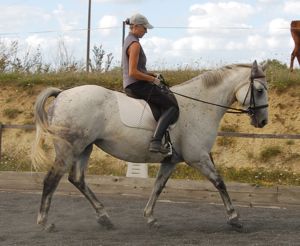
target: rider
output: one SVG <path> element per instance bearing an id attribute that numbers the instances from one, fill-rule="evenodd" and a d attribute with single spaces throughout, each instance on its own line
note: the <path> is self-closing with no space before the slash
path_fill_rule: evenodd
<path id="1" fill-rule="evenodd" d="M 168 127 L 176 121 L 179 115 L 179 109 L 175 97 L 162 88 L 160 76 L 156 74 L 147 71 L 146 66 L 146 57 L 142 47 L 139 41 L 139 39 L 143 37 L 146 32 L 147 34 L 147 29 L 152 29 L 153 27 L 148 21 L 146 17 L 138 13 L 127 19 L 126 24 L 130 24 L 130 31 L 124 42 L 122 58 L 123 66 L 123 86 L 127 95 L 142 99 L 158 107 L 162 112 L 152 138 L 150 142 L 149 149 L 150 152 L 155 152 L 168 153 L 169 150 L 162 143 L 162 139 Z"/>

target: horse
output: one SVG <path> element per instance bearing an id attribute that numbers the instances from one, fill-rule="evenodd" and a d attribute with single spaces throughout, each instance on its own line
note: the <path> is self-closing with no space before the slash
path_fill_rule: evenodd
<path id="1" fill-rule="evenodd" d="M 295 20 L 291 22 L 290 27 L 291 34 L 294 41 L 295 46 L 294 47 L 293 51 L 291 54 L 290 67 L 290 71 L 293 71 L 294 60 L 296 56 L 299 64 L 300 66 L 300 20 Z"/>
<path id="2" fill-rule="evenodd" d="M 41 92 L 37 98 L 34 107 L 36 130 L 36 138 L 33 148 L 32 157 L 34 168 L 40 168 L 45 164 L 43 144 L 47 137 L 52 137 L 55 153 L 55 160 L 50 163 L 49 169 L 43 181 L 43 189 L 37 222 L 44 230 L 50 230 L 56 226 L 47 222 L 51 199 L 60 180 L 64 174 L 68 171 L 68 179 L 87 199 L 95 210 L 97 222 L 105 228 L 110 229 L 114 226 L 103 204 L 98 200 L 85 181 L 85 172 L 88 165 L 88 160 L 94 145 L 118 159 L 138 163 L 161 163 L 160 167 L 149 199 L 144 210 L 144 216 L 149 227 L 160 227 L 159 221 L 154 216 L 154 208 L 157 200 L 177 163 L 183 162 L 201 172 L 215 187 L 219 192 L 224 204 L 228 217 L 227 223 L 234 228 L 242 228 L 238 213 L 233 206 L 222 177 L 217 171 L 210 153 L 217 136 L 218 127 L 223 116 L 234 102 L 239 102 L 242 106 L 235 110 L 249 113 L 251 125 L 257 128 L 263 128 L 268 122 L 268 108 L 267 83 L 265 75 L 266 64 L 260 65 L 256 61 L 252 64 L 234 64 L 207 71 L 181 84 L 170 87 L 169 91 L 175 95 L 180 109 L 180 115 L 178 121 L 169 128 L 172 144 L 172 154 L 167 156 L 160 153 L 153 153 L 148 151 L 148 147 L 156 122 L 151 112 L 145 109 L 146 101 L 131 98 L 120 92 L 110 90 L 100 86 L 92 85 L 84 85 L 65 90 L 50 87 Z M 135 118 L 135 123 L 125 122 L 120 111 L 137 107 L 143 108 L 134 116 L 130 113 L 130 119 Z M 49 97 L 55 97 L 47 111 L 45 105 Z M 121 109 L 120 105 L 125 105 L 125 109 Z"/>

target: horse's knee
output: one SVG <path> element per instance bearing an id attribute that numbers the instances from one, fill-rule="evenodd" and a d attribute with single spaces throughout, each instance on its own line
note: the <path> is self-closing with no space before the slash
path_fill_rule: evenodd
<path id="1" fill-rule="evenodd" d="M 216 181 L 215 182 L 215 186 L 218 190 L 222 191 L 226 191 L 227 189 L 225 184 L 222 178 L 218 177 Z"/>
<path id="2" fill-rule="evenodd" d="M 68 176 L 68 181 L 73 184 L 73 185 L 78 186 L 82 183 L 81 180 L 75 179 L 77 178 L 73 176 L 75 175 L 72 175 L 72 174 Z"/>
<path id="3" fill-rule="evenodd" d="M 44 185 L 44 189 L 48 190 L 52 190 L 52 188 L 56 187 L 60 180 L 63 174 L 63 173 L 58 172 L 52 169 L 52 170 L 49 171 L 44 179 L 43 183 Z"/>
<path id="4" fill-rule="evenodd" d="M 85 188 L 85 184 L 84 179 L 82 176 L 78 179 L 72 172 L 71 174 L 69 174 L 68 178 L 69 182 L 73 184 L 74 186 L 80 188 L 78 189 L 83 189 Z"/>

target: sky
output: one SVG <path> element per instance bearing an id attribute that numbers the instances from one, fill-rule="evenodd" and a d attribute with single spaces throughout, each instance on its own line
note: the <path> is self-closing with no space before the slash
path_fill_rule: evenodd
<path id="1" fill-rule="evenodd" d="M 235 63 L 249 63 L 256 59 L 259 63 L 267 59 L 276 59 L 289 65 L 290 55 L 294 46 L 290 33 L 290 21 L 300 19 L 300 0 L 256 0 L 252 1 L 196 0 L 92 0 L 91 25 L 91 47 L 101 45 L 105 52 L 114 54 L 113 62 L 115 66 L 120 66 L 122 45 L 122 22 L 127 18 L 136 13 L 144 14 L 155 28 L 150 30 L 140 41 L 146 54 L 148 69 L 183 68 L 210 68 Z M 88 6 L 88 0 L 53 0 L 49 1 L 33 0 L 0 0 L 0 42 L 7 43 L 16 40 L 24 50 L 33 50 L 39 47 L 45 59 L 51 63 L 56 61 L 59 48 L 62 42 L 70 57 L 85 62 L 86 57 Z M 129 30 L 126 26 L 126 36 Z"/>

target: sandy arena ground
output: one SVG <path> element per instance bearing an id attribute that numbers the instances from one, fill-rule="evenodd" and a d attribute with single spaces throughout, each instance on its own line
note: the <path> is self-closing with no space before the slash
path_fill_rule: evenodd
<path id="1" fill-rule="evenodd" d="M 244 226 L 243 232 L 234 231 L 226 222 L 224 207 L 219 204 L 195 201 L 183 202 L 180 198 L 171 201 L 161 200 L 157 203 L 155 213 L 162 226 L 159 230 L 148 229 L 142 213 L 148 198 L 133 196 L 112 195 L 106 194 L 99 197 L 106 207 L 116 228 L 109 231 L 99 226 L 96 221 L 93 210 L 84 197 L 77 195 L 67 195 L 55 194 L 49 216 L 49 222 L 56 224 L 56 232 L 49 233 L 42 231 L 36 223 L 36 218 L 41 195 L 36 192 L 29 193 L 1 191 L 0 196 L 0 245 L 7 246 L 12 245 L 33 246 L 48 245 L 63 246 L 67 245 L 77 246 L 128 245 L 237 245 L 290 245 L 300 245 L 300 206 L 274 207 L 262 207 L 236 206 Z"/>

